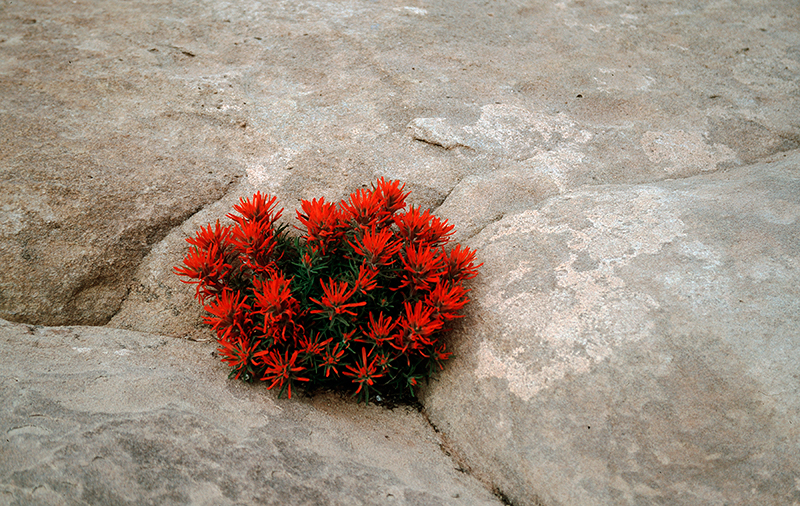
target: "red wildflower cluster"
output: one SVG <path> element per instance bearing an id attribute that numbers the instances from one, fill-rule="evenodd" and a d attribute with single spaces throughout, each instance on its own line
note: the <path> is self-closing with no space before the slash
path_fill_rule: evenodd
<path id="1" fill-rule="evenodd" d="M 312 387 L 350 388 L 367 402 L 371 391 L 389 395 L 409 390 L 428 377 L 452 355 L 441 339 L 451 321 L 462 316 L 461 311 L 469 300 L 463 282 L 478 275 L 474 251 L 460 245 L 445 250 L 454 227 L 425 210 L 406 206 L 407 193 L 399 182 L 379 178 L 372 189 L 360 189 L 336 205 L 321 198 L 303 202 L 296 214 L 301 235 L 292 239 L 277 222 L 284 210 L 277 210 L 276 198 L 258 193 L 234 206 L 230 226 L 208 225 L 187 241 L 192 246 L 175 272 L 196 285 L 196 296 L 208 313 L 204 320 L 216 333 L 220 358 L 231 367 L 231 377 L 266 381 L 269 389 L 277 387 L 291 397 L 291 385 L 300 381 Z"/>

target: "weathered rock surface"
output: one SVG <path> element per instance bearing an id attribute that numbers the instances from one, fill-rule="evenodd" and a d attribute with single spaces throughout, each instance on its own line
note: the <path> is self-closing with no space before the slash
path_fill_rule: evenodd
<path id="1" fill-rule="evenodd" d="M 491 184 L 492 173 L 512 171 L 534 181 L 512 196 L 520 206 L 585 184 L 643 182 L 691 175 L 752 161 L 800 145 L 798 78 L 800 29 L 795 1 L 677 5 L 666 3 L 493 3 L 453 0 L 417 5 L 367 0 L 342 2 L 244 1 L 109 2 L 11 2 L 0 9 L 0 135 L 1 260 L 5 267 L 0 283 L 0 317 L 41 324 L 104 324 L 118 311 L 141 258 L 176 225 L 229 191 L 245 175 L 253 185 L 298 198 L 355 188 L 379 174 L 408 180 L 422 202 L 438 206 L 462 178 L 474 185 Z M 476 231 L 509 203 L 476 202 Z"/>
<path id="2" fill-rule="evenodd" d="M 424 403 L 432 422 L 451 438 L 461 455 L 516 504 L 574 505 L 633 504 L 742 504 L 779 505 L 800 504 L 800 199 L 800 152 L 776 161 L 683 180 L 630 186 L 596 187 L 552 198 L 525 211 L 508 214 L 469 241 L 486 264 L 473 286 L 476 305 L 455 341 L 457 359 L 428 392 Z"/>
<path id="3" fill-rule="evenodd" d="M 213 346 L 174 338 L 96 327 L 33 327 L 0 321 L 0 352 L 4 360 L 0 376 L 0 504 L 28 505 L 83 504 L 152 504 L 233 505 L 240 504 L 433 505 L 498 505 L 502 504 L 476 480 L 454 468 L 451 460 L 440 450 L 441 440 L 419 412 L 406 408 L 389 409 L 360 405 L 327 395 L 312 399 L 278 399 L 261 385 L 252 386 L 227 379 L 222 366 L 210 356 Z"/>
<path id="4" fill-rule="evenodd" d="M 0 318 L 33 324 L 98 324 L 171 336 L 207 336 L 191 291 L 172 273 L 197 227 L 223 217 L 238 199 L 260 189 L 280 196 L 290 218 L 300 198 L 337 199 L 380 176 L 407 181 L 414 203 L 433 208 L 457 227 L 456 239 L 478 248 L 486 266 L 474 286 L 475 302 L 456 339 L 459 355 L 424 400 L 431 416 L 461 454 L 461 462 L 518 504 L 798 504 L 798 409 L 798 167 L 800 163 L 800 15 L 794 0 L 694 2 L 397 2 L 389 0 L 97 2 L 10 2 L 0 10 Z M 222 366 L 199 365 L 196 344 L 166 342 L 176 367 L 205 370 L 207 388 L 237 422 L 202 417 L 203 394 L 192 392 L 188 373 L 125 369 L 109 381 L 141 383 L 157 402 L 115 415 L 106 404 L 84 406 L 77 391 L 58 389 L 58 381 L 101 391 L 104 380 L 87 382 L 89 368 L 70 377 L 55 358 L 35 397 L 17 397 L 18 387 L 4 383 L 18 413 L 52 413 L 44 432 L 26 425 L 3 444 L 26 444 L 37 460 L 11 483 L 10 494 L 70 494 L 87 484 L 103 482 L 143 500 L 203 503 L 262 494 L 263 473 L 245 474 L 231 490 L 202 468 L 184 467 L 147 496 L 148 469 L 201 457 L 213 469 L 218 455 L 267 455 L 273 494 L 304 493 L 301 477 L 338 485 L 351 470 L 423 494 L 428 484 L 358 453 L 350 468 L 340 447 L 312 450 L 304 429 L 330 435 L 333 425 L 350 437 L 350 419 L 392 424 L 396 416 L 326 400 L 283 403 L 222 379 Z M 78 347 L 114 352 L 155 338 L 139 334 L 70 328 L 63 333 L 100 344 L 60 349 L 59 331 L 3 327 L 13 354 L 1 360 L 33 385 L 40 374 L 14 362 L 58 357 L 76 368 Z M 165 447 L 151 453 L 131 445 L 129 461 L 114 460 L 109 449 L 139 424 L 163 436 Z M 85 366 L 107 372 L 140 355 L 133 353 Z M 294 450 L 320 465 L 292 471 L 286 467 Z M 258 420 L 294 416 L 283 433 Z M 307 501 L 349 502 L 332 489 Z M 161 375 L 176 380 L 181 387 L 162 391 Z M 48 439 L 59 433 L 74 442 L 63 446 Z M 39 352 L 24 352 L 24 342 L 40 342 Z M 46 466 L 64 479 L 46 481 Z M 224 438 L 238 450 L 218 449 Z M 185 496 L 202 485 L 204 497 Z M 33 490 L 38 475 L 47 486 Z"/>

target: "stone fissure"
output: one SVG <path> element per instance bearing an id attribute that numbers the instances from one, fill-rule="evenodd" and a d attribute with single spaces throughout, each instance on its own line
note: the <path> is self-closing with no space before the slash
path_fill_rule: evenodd
<path id="1" fill-rule="evenodd" d="M 440 430 L 430 419 L 423 406 L 420 406 L 419 411 L 439 441 L 438 447 L 442 453 L 452 464 L 454 470 L 474 478 L 481 482 L 502 504 L 510 506 L 517 506 L 507 498 L 501 489 L 486 476 L 481 474 L 475 474 L 469 464 L 460 454 L 449 439 L 446 433 Z M 543 504 L 537 503 L 533 506 L 544 506 Z"/>
<path id="2" fill-rule="evenodd" d="M 260 190 L 277 195 L 288 210 L 315 196 L 335 201 L 379 175 L 402 181 L 415 191 L 415 205 L 433 209 L 457 228 L 455 240 L 477 249 L 484 266 L 470 293 L 474 305 L 455 360 L 426 394 L 426 410 L 434 426 L 446 427 L 463 454 L 442 464 L 449 443 L 420 450 L 452 485 L 444 494 L 424 480 L 355 453 L 360 471 L 381 483 L 381 495 L 367 498 L 347 474 L 324 474 L 340 464 L 337 443 L 320 438 L 313 452 L 286 432 L 282 457 L 274 453 L 274 491 L 225 467 L 230 483 L 181 481 L 193 472 L 184 459 L 166 459 L 186 502 L 233 505 L 243 497 L 291 497 L 292 490 L 309 502 L 395 502 L 461 504 L 456 477 L 483 476 L 474 504 L 494 504 L 512 497 L 516 505 L 665 503 L 678 505 L 797 502 L 800 453 L 787 422 L 798 418 L 796 326 L 800 143 L 796 7 L 791 2 L 670 4 L 563 2 L 527 4 L 446 0 L 420 8 L 386 1 L 227 3 L 182 0 L 153 5 L 110 0 L 103 11 L 87 3 L 7 4 L 0 19 L 0 135 L 0 263 L 0 318 L 33 323 L 109 323 L 73 334 L 46 367 L 94 365 L 107 373 L 82 376 L 66 390 L 41 375 L 44 408 L 28 397 L 52 343 L 3 325 L 9 393 L 0 421 L 14 428 L 6 439 L 32 482 L 52 471 L 98 497 L 154 503 L 160 498 L 114 477 L 147 474 L 146 463 L 111 459 L 97 468 L 88 452 L 72 460 L 36 453 L 50 444 L 49 425 L 27 430 L 17 419 L 26 403 L 45 413 L 59 402 L 90 403 L 56 416 L 106 412 L 108 397 L 135 402 L 140 383 L 165 407 L 173 403 L 185 380 L 176 370 L 156 381 L 122 361 L 140 356 L 113 354 L 141 334 L 115 334 L 119 328 L 202 340 L 208 336 L 192 292 L 171 272 L 185 254 L 185 235 L 225 215 L 236 200 Z M 239 429 L 224 420 L 234 415 L 253 428 L 296 408 L 265 406 L 223 382 L 197 398 L 190 388 L 179 400 L 233 406 L 208 433 L 166 424 L 204 451 L 221 447 L 214 438 Z M 302 422 L 333 412 L 338 432 L 296 430 L 303 437 L 357 432 L 360 412 L 320 401 Z M 55 480 L 35 490 L 0 471 L 0 484 L 19 503 L 60 501 Z M 299 473 L 352 487 L 352 497 L 310 487 L 278 469 L 295 454 Z M 167 437 L 161 451 L 185 457 L 176 441 Z M 410 449 L 428 429 L 415 435 L 395 435 Z M 166 427 L 162 418 L 144 419 L 151 430 Z M 188 352 L 170 358 L 175 365 L 192 361 Z M 459 416 L 453 400 L 470 408 L 470 417 Z M 68 448 L 81 448 L 86 441 L 72 434 Z M 496 498 L 483 489 L 503 482 Z M 98 387 L 95 405 L 82 393 Z"/>

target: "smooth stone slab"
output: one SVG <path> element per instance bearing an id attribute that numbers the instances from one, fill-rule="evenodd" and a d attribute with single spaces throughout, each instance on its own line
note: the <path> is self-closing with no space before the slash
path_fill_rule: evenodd
<path id="1" fill-rule="evenodd" d="M 419 412 L 406 408 L 387 409 L 373 405 L 363 407 L 327 394 L 310 399 L 278 399 L 261 385 L 252 386 L 228 379 L 225 368 L 210 354 L 214 346 L 161 336 L 97 327 L 34 327 L 0 321 L 0 477 L 0 504 L 21 505 L 91 504 L 232 505 L 252 504 L 411 505 L 501 505 L 499 500 L 477 480 L 459 471 L 443 450 L 442 441 Z"/>
<path id="2" fill-rule="evenodd" d="M 652 184 L 608 186 L 579 190 L 502 217 L 468 241 L 485 263 L 473 286 L 474 304 L 453 341 L 456 356 L 423 400 L 430 417 L 474 470 L 519 505 L 581 505 L 634 504 L 708 505 L 735 504 L 783 505 L 800 503 L 800 222 L 800 153 L 794 152 L 765 163 L 704 176 Z"/>

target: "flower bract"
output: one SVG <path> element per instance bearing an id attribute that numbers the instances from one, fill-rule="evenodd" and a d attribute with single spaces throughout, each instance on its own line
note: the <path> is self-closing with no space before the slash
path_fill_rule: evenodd
<path id="1" fill-rule="evenodd" d="M 320 198 L 302 200 L 295 216 L 299 224 L 293 229 L 279 222 L 284 214 L 275 197 L 259 192 L 234 204 L 227 226 L 217 221 L 202 228 L 187 240 L 188 248 L 182 264 L 174 269 L 184 282 L 195 285 L 195 295 L 206 311 L 203 321 L 215 333 L 218 357 L 230 368 L 230 377 L 247 381 L 261 381 L 289 398 L 299 385 L 308 393 L 320 388 L 348 390 L 366 403 L 378 392 L 382 398 L 408 399 L 433 374 L 439 372 L 452 357 L 446 334 L 463 315 L 469 301 L 467 282 L 478 274 L 477 252 L 459 244 L 448 246 L 455 227 L 422 207 L 407 207 L 407 185 L 381 177 L 368 189 L 365 185 L 337 203 Z"/>

